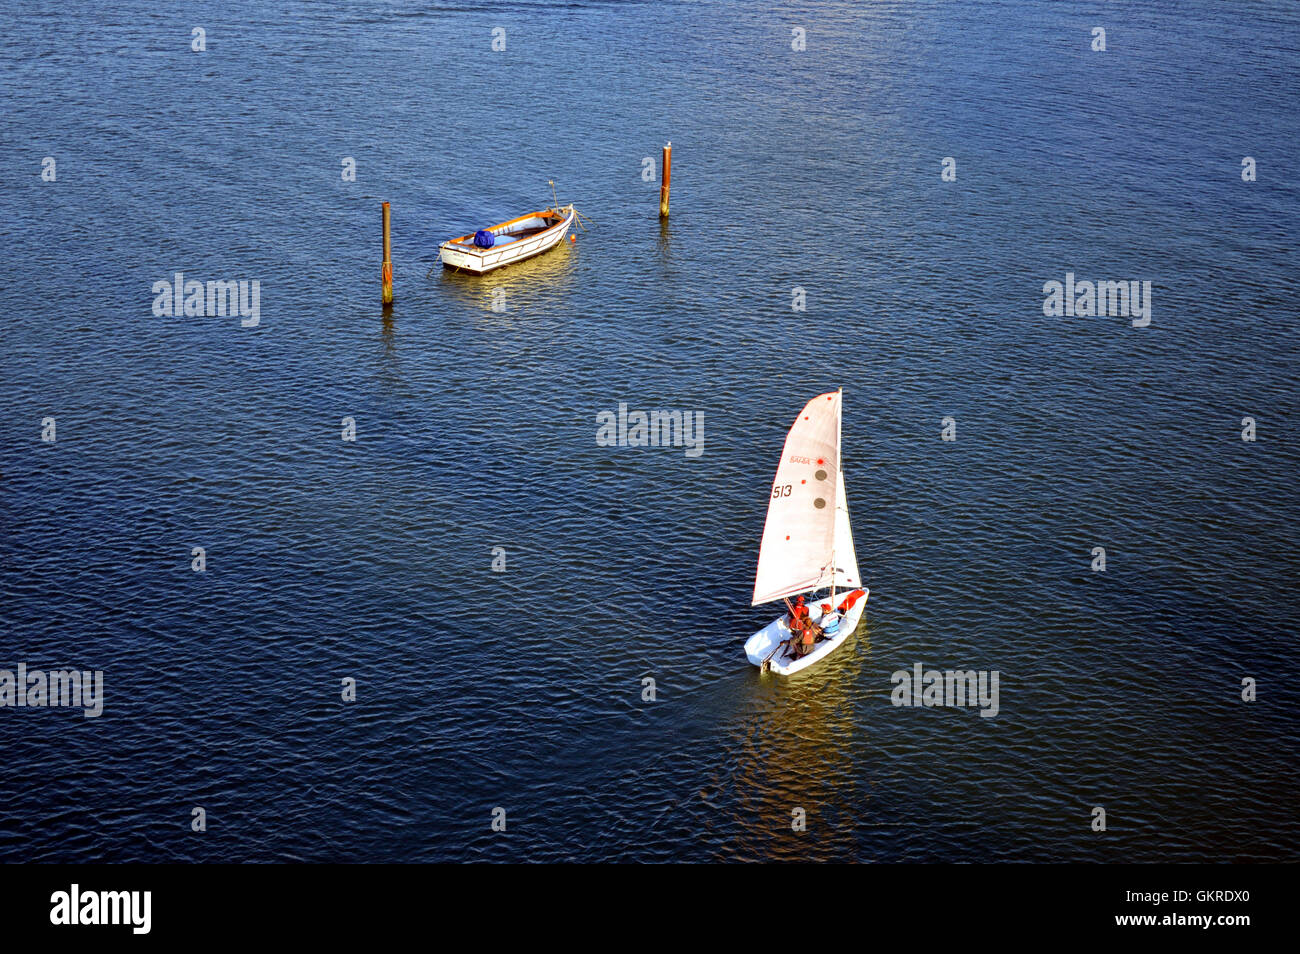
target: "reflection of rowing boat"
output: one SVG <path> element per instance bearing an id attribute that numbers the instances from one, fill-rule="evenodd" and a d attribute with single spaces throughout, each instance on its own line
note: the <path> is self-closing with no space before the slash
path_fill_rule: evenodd
<path id="1" fill-rule="evenodd" d="M 432 263 L 440 289 L 457 302 L 490 313 L 495 321 L 506 321 L 523 317 L 528 313 L 517 305 L 523 301 L 537 302 L 548 296 L 567 295 L 576 276 L 572 266 L 576 258 L 576 249 L 566 240 L 548 252 L 491 272 L 489 281 L 486 276 L 443 266 L 437 259 Z M 501 300 L 516 303 L 514 308 L 493 312 L 493 305 L 499 308 Z M 503 293 L 506 299 L 493 298 Z"/>
<path id="2" fill-rule="evenodd" d="M 822 629 L 822 636 L 804 656 L 790 650 L 793 633 L 784 615 L 751 636 L 744 646 L 752 664 L 787 676 L 808 667 L 829 655 L 858 627 L 869 591 L 861 585 L 850 523 L 840 457 L 842 390 L 821 395 L 809 401 L 789 431 L 773 485 L 755 579 L 753 605 L 829 588 L 829 596 L 809 600 L 807 620 Z"/>
<path id="3" fill-rule="evenodd" d="M 462 236 L 443 243 L 440 247 L 440 259 L 446 267 L 476 274 L 480 274 L 533 257 L 552 248 L 563 240 L 574 220 L 576 212 L 571 204 L 565 207 L 556 207 L 530 213 L 477 232 Z"/>

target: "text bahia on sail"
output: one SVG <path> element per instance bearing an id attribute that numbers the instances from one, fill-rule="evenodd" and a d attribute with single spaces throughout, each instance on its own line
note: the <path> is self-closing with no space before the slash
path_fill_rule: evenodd
<path id="1" fill-rule="evenodd" d="M 758 561 L 752 606 L 780 600 L 787 612 L 749 638 L 744 646 L 749 660 L 763 670 L 788 675 L 809 667 L 830 655 L 857 628 L 869 594 L 859 576 L 841 467 L 842 390 L 817 396 L 804 407 L 788 433 L 772 489 Z M 805 601 L 805 595 L 825 590 L 827 595 Z"/>

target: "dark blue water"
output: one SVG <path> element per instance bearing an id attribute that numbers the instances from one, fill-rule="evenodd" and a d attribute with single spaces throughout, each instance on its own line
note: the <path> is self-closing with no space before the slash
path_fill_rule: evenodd
<path id="1" fill-rule="evenodd" d="M 0 708 L 0 860 L 92 860 L 1295 860 L 1297 840 L 1298 417 L 1296 267 L 1300 11 L 1283 3 L 551 4 L 262 3 L 174 9 L 133 2 L 11 6 L 0 12 L 0 226 L 5 248 L 0 286 L 0 667 L 103 669 L 105 712 Z M 860 631 L 826 663 L 788 681 L 759 677 L 740 644 L 775 613 L 748 603 L 767 496 L 785 430 L 805 400 L 844 387 L 844 456 L 859 559 L 872 594 Z M 549 179 L 598 226 L 542 259 L 481 279 L 428 272 L 441 240 L 550 204 Z M 1000 712 L 892 707 L 890 673 L 913 665 L 999 671 Z M 152 285 L 180 271 L 194 278 L 260 281 L 260 324 L 229 317 L 154 317 Z M 598 446 L 596 415 L 619 405 L 704 412 L 706 450 Z M 1150 326 L 1119 317 L 1045 317 L 1042 286 L 1066 276 L 1152 282 Z M 379 309 L 379 201 L 392 201 L 397 307 Z M 674 143 L 671 224 L 657 222 L 658 184 L 640 173 L 668 139 Z M 656 679 L 658 702 L 642 703 L 642 678 Z M 1107 29 L 1107 51 L 1090 50 L 1094 25 Z M 1257 701 L 1241 701 L 1242 678 L 1258 680 Z"/>

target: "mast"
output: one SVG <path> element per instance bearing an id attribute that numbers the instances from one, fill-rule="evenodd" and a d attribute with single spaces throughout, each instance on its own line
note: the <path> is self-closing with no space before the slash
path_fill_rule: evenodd
<path id="1" fill-rule="evenodd" d="M 842 443 L 841 439 L 842 425 L 842 397 L 843 391 L 842 386 L 839 390 L 839 401 L 837 417 L 836 454 L 836 474 L 837 484 L 842 478 Z M 831 566 L 830 602 L 832 613 L 835 608 L 835 583 L 836 563 L 834 534 L 832 537 Z M 834 504 L 838 509 L 838 498 Z"/>

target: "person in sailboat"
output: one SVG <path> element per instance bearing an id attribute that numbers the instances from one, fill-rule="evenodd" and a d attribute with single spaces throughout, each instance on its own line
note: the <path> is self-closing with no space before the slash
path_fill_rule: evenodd
<path id="1" fill-rule="evenodd" d="M 819 628 L 809 620 L 809 612 L 804 599 L 804 595 L 799 595 L 790 610 L 788 626 L 792 634 L 790 641 L 790 653 L 796 657 L 801 657 L 811 651 L 817 637 Z"/>
<path id="2" fill-rule="evenodd" d="M 788 626 L 792 633 L 799 633 L 803 630 L 808 618 L 808 610 L 805 604 L 804 596 L 802 594 L 797 597 L 795 602 L 790 608 L 788 620 Z"/>

